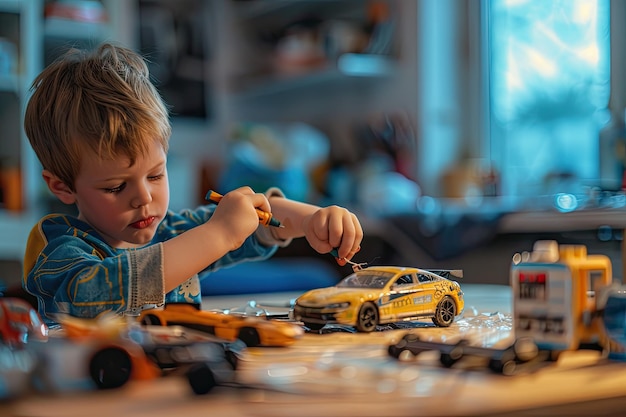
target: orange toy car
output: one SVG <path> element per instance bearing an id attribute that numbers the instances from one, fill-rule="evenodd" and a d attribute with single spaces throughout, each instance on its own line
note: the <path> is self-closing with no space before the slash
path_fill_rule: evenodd
<path id="1" fill-rule="evenodd" d="M 59 315 L 59 321 L 62 327 L 64 336 L 71 341 L 79 343 L 87 347 L 88 364 L 89 374 L 97 387 L 103 389 L 120 387 L 131 379 L 142 380 L 155 378 L 160 376 L 161 372 L 154 362 L 149 359 L 140 345 L 129 339 L 126 335 L 128 325 L 124 319 L 113 314 L 104 314 L 94 319 L 77 318 L 67 315 Z"/>
<path id="2" fill-rule="evenodd" d="M 263 346 L 286 346 L 290 345 L 300 338 L 304 331 L 301 326 L 293 323 L 263 318 L 229 314 L 221 312 L 201 310 L 199 305 L 182 303 L 180 304 L 166 304 L 165 308 L 144 310 L 138 319 L 143 325 L 179 325 L 208 333 L 227 340 L 241 339 L 248 347 Z"/>

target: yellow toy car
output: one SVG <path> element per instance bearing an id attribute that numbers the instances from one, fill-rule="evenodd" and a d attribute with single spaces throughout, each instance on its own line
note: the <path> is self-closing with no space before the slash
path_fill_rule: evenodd
<path id="1" fill-rule="evenodd" d="M 375 330 L 377 325 L 430 317 L 435 325 L 442 327 L 450 326 L 454 320 L 464 309 L 463 293 L 458 282 L 454 281 L 451 277 L 462 278 L 462 270 L 451 270 L 433 271 L 410 267 L 388 266 L 371 266 L 354 272 L 342 280 L 335 286 L 308 291 L 296 299 L 293 315 L 294 319 L 301 321 L 312 330 L 318 330 L 327 324 L 336 323 L 355 327 L 359 332 L 370 332 Z"/>
<path id="2" fill-rule="evenodd" d="M 232 341 L 238 339 L 242 340 L 248 347 L 263 346 L 286 346 L 290 345 L 300 338 L 304 332 L 301 326 L 291 322 L 273 320 L 261 317 L 238 315 L 215 311 L 201 310 L 196 304 L 166 304 L 163 309 L 156 309 L 144 310 L 137 319 L 144 325 L 177 325 L 212 334 L 223 339 Z"/>

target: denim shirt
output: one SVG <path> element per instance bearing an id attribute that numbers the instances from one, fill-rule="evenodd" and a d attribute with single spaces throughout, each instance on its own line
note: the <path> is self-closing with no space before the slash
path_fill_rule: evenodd
<path id="1" fill-rule="evenodd" d="M 215 205 L 206 205 L 193 210 L 184 210 L 177 213 L 169 211 L 159 226 L 153 240 L 143 248 L 119 249 L 109 246 L 90 225 L 72 216 L 53 213 L 44 217 L 32 228 L 25 251 L 23 288 L 38 299 L 38 312 L 49 326 L 57 323 L 56 313 L 64 313 L 79 317 L 92 318 L 106 311 L 113 311 L 120 314 L 138 315 L 141 310 L 173 302 L 200 303 L 201 299 L 199 278 L 197 274 L 170 292 L 164 294 L 163 260 L 162 243 L 208 220 L 214 211 Z M 203 280 L 212 270 L 242 262 L 266 259 L 276 252 L 278 245 L 285 246 L 290 242 L 276 240 L 261 225 L 256 233 L 247 238 L 242 247 L 230 252 L 202 271 Z"/>

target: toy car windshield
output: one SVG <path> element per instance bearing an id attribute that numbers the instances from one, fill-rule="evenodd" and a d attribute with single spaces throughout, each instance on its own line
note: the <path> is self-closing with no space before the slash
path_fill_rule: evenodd
<path id="1" fill-rule="evenodd" d="M 358 271 L 343 279 L 342 281 L 337 284 L 338 287 L 361 288 L 378 288 L 382 289 L 394 275 L 393 273 L 381 272 L 375 272 L 377 273 Z"/>

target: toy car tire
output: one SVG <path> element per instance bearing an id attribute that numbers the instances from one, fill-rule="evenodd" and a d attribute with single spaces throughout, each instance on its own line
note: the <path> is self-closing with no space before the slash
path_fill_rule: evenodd
<path id="1" fill-rule="evenodd" d="M 435 315 L 431 318 L 434 324 L 439 327 L 449 327 L 453 322 L 456 315 L 456 306 L 453 299 L 449 296 L 445 296 L 437 305 L 435 312 Z"/>
<path id="2" fill-rule="evenodd" d="M 217 384 L 213 373 L 208 364 L 201 363 L 193 366 L 186 373 L 188 381 L 194 393 L 198 395 L 203 395 L 209 393 Z"/>
<path id="3" fill-rule="evenodd" d="M 379 320 L 379 316 L 378 311 L 375 305 L 371 302 L 367 302 L 362 305 L 359 311 L 356 326 L 357 330 L 361 332 L 371 332 L 375 330 Z"/>
<path id="4" fill-rule="evenodd" d="M 413 356 L 414 352 L 408 347 L 410 343 L 420 341 L 419 337 L 413 334 L 404 335 L 397 343 L 388 346 L 388 354 L 396 358 L 400 359 L 404 352 L 410 352 Z"/>
<path id="5" fill-rule="evenodd" d="M 236 370 L 239 364 L 239 360 L 238 355 L 231 351 L 227 351 L 225 354 L 227 362 L 229 363 L 233 370 Z"/>
<path id="6" fill-rule="evenodd" d="M 160 318 L 155 315 L 151 314 L 147 314 L 142 318 L 141 323 L 145 325 L 162 325 Z"/>
<path id="7" fill-rule="evenodd" d="M 490 370 L 496 373 L 508 376 L 511 376 L 515 374 L 517 368 L 517 364 L 515 360 L 509 359 L 491 359 L 488 366 Z"/>
<path id="8" fill-rule="evenodd" d="M 325 325 L 325 323 L 315 323 L 304 321 L 303 320 L 304 325 L 308 328 L 313 331 L 318 331 L 322 329 Z"/>
<path id="9" fill-rule="evenodd" d="M 448 352 L 442 352 L 440 355 L 440 361 L 443 366 L 447 368 L 451 367 L 462 358 L 464 354 L 463 347 L 463 341 L 455 346 Z"/>
<path id="10" fill-rule="evenodd" d="M 249 327 L 242 327 L 239 332 L 238 338 L 242 341 L 249 347 L 255 347 L 260 345 L 260 338 L 257 330 L 253 328 Z"/>
<path id="11" fill-rule="evenodd" d="M 530 361 L 534 359 L 538 356 L 539 352 L 538 347 L 532 338 L 527 337 L 523 337 L 517 339 L 513 345 L 514 356 L 517 361 L 522 362 L 526 362 Z"/>
<path id="12" fill-rule="evenodd" d="M 130 378 L 132 370 L 132 362 L 128 353 L 119 348 L 110 347 L 96 352 L 90 361 L 89 365 L 90 375 L 97 387 L 101 389 L 107 389 L 122 387 Z"/>

